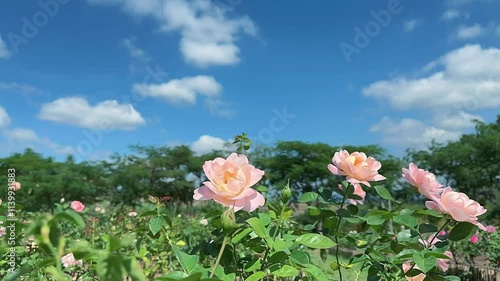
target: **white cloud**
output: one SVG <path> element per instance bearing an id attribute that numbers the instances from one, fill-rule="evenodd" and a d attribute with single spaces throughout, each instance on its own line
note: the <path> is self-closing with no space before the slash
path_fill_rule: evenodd
<path id="1" fill-rule="evenodd" d="M 387 101 L 395 108 L 399 110 L 418 109 L 450 109 L 466 111 L 489 108 L 496 108 L 500 106 L 500 49 L 492 48 L 484 49 L 479 45 L 467 45 L 459 49 L 452 51 L 435 61 L 428 64 L 427 70 L 427 76 L 414 78 L 399 77 L 394 79 L 376 82 L 363 89 L 363 95 L 372 96 Z"/>
<path id="2" fill-rule="evenodd" d="M 449 9 L 445 11 L 441 17 L 441 19 L 446 21 L 450 21 L 454 19 L 458 18 L 462 15 L 461 14 L 458 10 L 454 9 Z"/>
<path id="3" fill-rule="evenodd" d="M 456 140 L 460 137 L 461 133 L 460 131 L 451 130 L 447 130 L 435 127 L 414 119 L 406 118 L 396 121 L 389 117 L 385 117 L 370 129 L 371 132 L 380 133 L 382 136 L 382 140 L 384 143 L 397 144 L 407 147 L 424 148 L 434 140 L 439 143 Z"/>
<path id="4" fill-rule="evenodd" d="M 451 51 L 440 58 L 427 64 L 423 69 L 414 74 L 376 82 L 363 89 L 363 95 L 374 97 L 382 101 L 387 101 L 392 108 L 401 111 L 422 111 L 433 117 L 430 123 L 408 118 L 397 121 L 386 117 L 370 130 L 381 134 L 384 142 L 413 146 L 421 146 L 430 142 L 433 138 L 440 142 L 458 139 L 460 135 L 466 132 L 474 126 L 473 119 L 483 121 L 480 115 L 471 113 L 486 109 L 500 109 L 500 49 L 493 48 L 485 49 L 478 45 L 467 45 L 461 48 Z"/>
<path id="5" fill-rule="evenodd" d="M 135 59 L 146 62 L 150 60 L 149 56 L 147 54 L 143 49 L 139 48 L 136 44 L 136 38 L 134 37 L 125 38 L 122 42 L 123 45 L 127 50 L 130 56 Z"/>
<path id="6" fill-rule="evenodd" d="M 150 97 L 163 99 L 172 104 L 195 104 L 197 95 L 201 95 L 210 99 L 213 98 L 217 98 L 222 90 L 222 86 L 211 76 L 207 76 L 199 75 L 200 76 L 187 77 L 180 79 L 174 79 L 162 84 L 134 84 L 132 91 L 140 95 Z"/>
<path id="7" fill-rule="evenodd" d="M 40 119 L 52 121 L 86 128 L 104 130 L 132 130 L 146 123 L 141 114 L 134 109 L 132 105 L 128 104 L 121 104 L 114 100 L 107 100 L 91 106 L 84 98 L 78 97 L 67 97 L 58 99 L 50 103 L 43 104 L 40 112 L 38 116 Z"/>
<path id="8" fill-rule="evenodd" d="M 208 153 L 214 150 L 224 150 L 229 141 L 226 141 L 220 138 L 215 137 L 208 135 L 201 135 L 200 138 L 191 144 L 191 148 L 195 153 L 200 155 L 203 154 Z"/>
<path id="9" fill-rule="evenodd" d="M 11 57 L 11 53 L 8 48 L 6 43 L 2 38 L 0 35 L 0 59 L 6 59 L 10 57 Z"/>
<path id="10" fill-rule="evenodd" d="M 11 121 L 11 120 L 8 114 L 3 107 L 0 106 L 0 128 L 4 128 L 10 125 Z"/>
<path id="11" fill-rule="evenodd" d="M 473 127 L 475 124 L 472 120 L 476 120 L 484 122 L 483 118 L 481 116 L 468 113 L 463 111 L 457 112 L 444 112 L 433 115 L 434 122 L 437 126 L 444 129 L 457 130 L 461 130 Z"/>
<path id="12" fill-rule="evenodd" d="M 407 21 L 406 21 L 404 25 L 404 28 L 406 32 L 410 32 L 414 30 L 415 28 L 423 23 L 423 20 L 421 19 L 412 19 Z"/>
<path id="13" fill-rule="evenodd" d="M 19 92 L 25 94 L 40 94 L 44 93 L 43 91 L 35 87 L 25 84 L 12 83 L 0 82 L 0 91 L 6 91 Z"/>
<path id="14" fill-rule="evenodd" d="M 56 143 L 45 137 L 39 137 L 33 130 L 24 128 L 15 128 L 4 131 L 4 136 L 9 140 L 10 146 L 23 147 L 31 147 L 40 146 L 45 147 L 49 149 L 54 153 L 59 154 L 74 154 L 74 150 L 71 146 L 61 145 Z"/>
<path id="15" fill-rule="evenodd" d="M 141 1 L 131 0 L 86 0 L 92 4 L 117 5 L 125 12 L 137 17 L 149 16 L 155 18 L 164 32 L 177 32 L 181 34 L 180 50 L 186 62 L 202 68 L 214 65 L 232 65 L 239 62 L 240 49 L 236 44 L 238 34 L 256 35 L 256 26 L 249 17 L 228 18 L 225 11 L 209 0 L 196 0 L 192 1 L 180 0 L 145 0 Z"/>
<path id="16" fill-rule="evenodd" d="M 484 35 L 486 32 L 485 28 L 478 24 L 475 24 L 471 26 L 465 26 L 463 25 L 458 28 L 456 32 L 456 38 L 464 40 L 471 39 Z"/>

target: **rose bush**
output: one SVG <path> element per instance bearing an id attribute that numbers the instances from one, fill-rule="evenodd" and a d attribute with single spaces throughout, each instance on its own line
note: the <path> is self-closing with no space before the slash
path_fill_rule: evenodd
<path id="1" fill-rule="evenodd" d="M 125 276 L 132 280 L 191 280 L 251 281 L 256 280 L 346 280 L 346 274 L 355 270 L 358 277 L 364 271 L 370 280 L 461 280 L 457 277 L 445 275 L 450 263 L 457 255 L 450 252 L 450 245 L 459 241 L 466 242 L 477 232 L 481 243 L 484 235 L 495 235 L 477 219 L 487 211 L 477 202 L 449 187 L 443 188 L 434 175 L 410 163 L 409 167 L 402 170 L 402 177 L 428 200 L 420 209 L 412 210 L 393 198 L 389 190 L 379 183 L 386 178 L 379 174 L 381 163 L 363 153 L 343 150 L 335 153 L 330 164 L 324 165 L 339 181 L 341 185 L 323 186 L 316 191 L 303 193 L 297 201 L 308 205 L 307 211 L 314 223 L 301 225 L 295 221 L 290 199 L 292 194 L 289 185 L 282 187 L 280 194 L 273 196 L 267 187 L 259 184 L 266 172 L 253 166 L 243 152 L 249 149 L 250 141 L 243 134 L 235 139 L 239 150 L 225 158 L 215 158 L 204 163 L 203 170 L 207 179 L 192 195 L 195 200 L 217 205 L 213 209 L 194 218 L 170 213 L 166 207 L 169 197 L 151 197 L 143 209 L 113 211 L 111 207 L 84 208 L 83 203 L 75 201 L 68 205 L 61 201 L 53 214 L 26 214 L 16 229 L 17 244 L 11 247 L 19 254 L 13 260 L 21 266 L 6 276 L 4 280 L 14 280 L 28 276 L 34 280 L 124 280 Z M 364 208 L 363 200 L 368 193 L 393 203 L 394 208 Z M 335 272 L 319 267 L 314 257 L 316 252 L 325 261 L 332 256 L 330 267 Z M 3 239 L 0 246 L 3 255 L 10 249 L 8 240 Z M 342 252 L 352 253 L 347 260 L 340 257 Z M 2 265 L 3 273 L 7 273 L 6 265 Z M 189 229 L 191 225 L 196 225 L 196 229 Z M 7 223 L 3 216 L 0 221 Z"/>

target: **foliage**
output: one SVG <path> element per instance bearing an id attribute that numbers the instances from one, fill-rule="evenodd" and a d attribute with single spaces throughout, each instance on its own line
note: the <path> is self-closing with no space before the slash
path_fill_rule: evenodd
<path id="1" fill-rule="evenodd" d="M 486 124 L 477 120 L 475 133 L 471 134 L 462 135 L 459 140 L 445 144 L 441 144 L 433 143 L 428 150 L 422 151 L 410 150 L 408 152 L 410 160 L 422 166 L 429 167 L 429 170 L 438 176 L 444 178 L 446 185 L 451 185 L 457 188 L 459 191 L 464 192 L 486 206 L 490 218 L 500 218 L 500 206 L 497 202 L 500 195 L 500 114 L 495 123 Z"/>

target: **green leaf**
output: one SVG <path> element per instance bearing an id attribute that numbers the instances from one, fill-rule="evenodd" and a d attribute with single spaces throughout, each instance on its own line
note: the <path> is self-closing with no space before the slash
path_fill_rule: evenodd
<path id="1" fill-rule="evenodd" d="M 299 270 L 289 265 L 285 265 L 277 270 L 271 271 L 271 274 L 276 276 L 279 277 L 295 277 L 299 272 Z"/>
<path id="2" fill-rule="evenodd" d="M 381 185 L 376 185 L 378 186 L 374 186 L 374 188 L 378 195 L 384 199 L 394 201 L 394 199 L 390 193 L 385 187 Z"/>
<path id="3" fill-rule="evenodd" d="M 411 228 L 415 228 L 418 224 L 418 220 L 412 216 L 410 215 L 398 215 L 393 218 L 393 221 L 396 223 L 407 226 Z"/>
<path id="4" fill-rule="evenodd" d="M 365 218 L 368 225 L 380 225 L 384 223 L 385 222 L 384 218 L 380 215 L 372 215 Z"/>
<path id="5" fill-rule="evenodd" d="M 311 275 L 311 277 L 318 281 L 329 281 L 329 279 L 327 275 L 318 267 L 314 265 L 310 264 L 308 264 L 303 270 Z"/>
<path id="6" fill-rule="evenodd" d="M 292 241 L 278 240 L 276 240 L 273 246 L 276 251 L 280 251 L 290 249 L 288 248 L 292 247 L 293 243 Z"/>
<path id="7" fill-rule="evenodd" d="M 298 200 L 298 202 L 303 203 L 305 203 L 309 202 L 314 201 L 318 198 L 318 194 L 315 192 L 307 192 L 303 194 L 302 195 Z"/>
<path id="8" fill-rule="evenodd" d="M 421 234 L 424 233 L 435 233 L 439 230 L 438 229 L 435 225 L 427 223 L 424 223 L 419 225 L 418 229 Z"/>
<path id="9" fill-rule="evenodd" d="M 203 274 L 198 272 L 191 275 L 184 277 L 178 273 L 172 274 L 172 273 L 162 277 L 154 279 L 160 281 L 200 281 Z M 218 280 L 216 279 L 211 279 L 214 280 Z"/>
<path id="10" fill-rule="evenodd" d="M 246 264 L 245 267 L 244 271 L 247 272 L 251 272 L 261 267 L 261 263 L 260 259 L 255 259 L 257 260 L 253 260 Z"/>
<path id="11" fill-rule="evenodd" d="M 316 249 L 325 249 L 333 247 L 337 244 L 334 242 L 329 238 L 320 234 L 308 233 L 309 234 L 304 234 L 300 236 L 296 239 L 296 242 L 305 246 Z"/>
<path id="12" fill-rule="evenodd" d="M 432 268 L 436 266 L 436 258 L 432 256 L 430 256 L 426 258 L 422 257 L 420 253 L 414 253 L 413 256 L 414 261 L 418 266 L 421 271 L 425 273 L 429 272 Z"/>
<path id="13" fill-rule="evenodd" d="M 96 266 L 96 270 L 100 280 L 105 281 L 110 281 L 123 280 L 125 276 L 125 271 L 122 265 L 122 259 L 121 255 L 117 254 L 109 253 L 105 253 L 107 254 L 102 255 L 98 262 Z"/>
<path id="14" fill-rule="evenodd" d="M 245 281 L 257 281 L 262 280 L 262 279 L 265 275 L 265 273 L 261 271 L 258 271 L 254 273 L 245 279 Z"/>
<path id="15" fill-rule="evenodd" d="M 273 254 L 269 256 L 268 260 L 271 264 L 272 263 L 282 262 L 288 259 L 288 254 L 283 251 L 278 251 L 280 252 L 273 253 Z"/>
<path id="16" fill-rule="evenodd" d="M 163 226 L 165 222 L 162 216 L 156 216 L 152 217 L 149 223 L 149 228 L 153 235 L 155 235 L 160 231 Z"/>
<path id="17" fill-rule="evenodd" d="M 174 245 L 172 245 L 172 248 L 175 254 L 183 269 L 189 274 L 193 273 L 198 263 L 199 257 L 195 255 L 189 255 L 181 251 Z"/>
<path id="18" fill-rule="evenodd" d="M 128 275 L 131 279 L 133 281 L 146 281 L 146 277 L 140 265 L 135 258 L 131 257 L 132 258 L 127 258 L 123 260 L 123 264 L 126 270 Z"/>
<path id="19" fill-rule="evenodd" d="M 268 230 L 267 230 L 262 222 L 259 218 L 253 217 L 251 219 L 250 217 L 247 221 L 252 228 L 256 234 L 258 236 L 261 238 L 265 238 L 269 236 Z"/>
<path id="20" fill-rule="evenodd" d="M 471 237 L 476 229 L 476 226 L 470 223 L 466 222 L 459 222 L 451 231 L 448 237 L 449 240 L 454 241 L 458 241 Z"/>
<path id="21" fill-rule="evenodd" d="M 310 259 L 308 254 L 305 252 L 300 250 L 296 250 L 292 252 L 289 258 L 290 260 L 291 261 L 299 265 L 304 266 L 305 266 L 310 263 Z"/>
<path id="22" fill-rule="evenodd" d="M 78 227 L 84 227 L 85 225 L 85 223 L 81 216 L 76 212 L 72 210 L 66 210 L 62 212 L 57 212 L 54 216 L 55 219 L 60 219 L 65 220 L 73 224 Z"/>
<path id="23" fill-rule="evenodd" d="M 234 244 L 236 244 L 253 231 L 251 228 L 245 228 L 237 234 L 231 239 L 231 242 Z"/>

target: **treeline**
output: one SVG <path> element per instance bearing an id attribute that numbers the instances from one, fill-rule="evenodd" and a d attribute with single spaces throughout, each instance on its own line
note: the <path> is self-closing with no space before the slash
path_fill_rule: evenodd
<path id="1" fill-rule="evenodd" d="M 160 197 L 169 195 L 172 203 L 192 203 L 192 191 L 205 181 L 202 165 L 205 161 L 229 155 L 229 151 L 215 151 L 202 155 L 196 155 L 188 146 L 162 147 L 136 145 L 131 147 L 131 155 L 114 155 L 107 161 L 76 163 L 71 155 L 63 162 L 58 162 L 51 158 L 45 158 L 31 149 L 0 159 L 0 166 L 4 172 L 0 177 L 3 182 L 7 182 L 7 169 L 15 168 L 17 180 L 22 183 L 22 188 L 17 192 L 16 202 L 28 211 L 48 210 L 62 198 L 90 203 L 107 200 L 114 204 L 136 205 L 151 195 Z M 401 182 L 401 168 L 406 167 L 410 161 L 435 173 L 443 182 L 479 201 L 489 209 L 489 215 L 498 218 L 500 208 L 496 201 L 500 192 L 500 115 L 496 123 L 488 124 L 477 122 L 475 133 L 462 136 L 460 140 L 446 144 L 433 144 L 425 151 L 408 150 L 405 158 L 398 158 L 391 155 L 378 145 L 337 147 L 322 143 L 307 143 L 299 141 L 282 141 L 273 146 L 254 147 L 248 156 L 253 164 L 266 172 L 261 184 L 270 188 L 270 192 L 283 188 L 290 178 L 290 185 L 296 197 L 302 193 L 338 183 L 338 179 L 330 173 L 326 167 L 335 152 L 344 148 L 350 152 L 361 151 L 374 157 L 382 163 L 381 174 L 388 177 L 384 184 L 398 197 L 408 199 L 407 193 L 409 186 Z M 0 198 L 6 198 L 6 189 L 1 189 Z M 419 200 L 416 196 L 409 199 Z"/>

